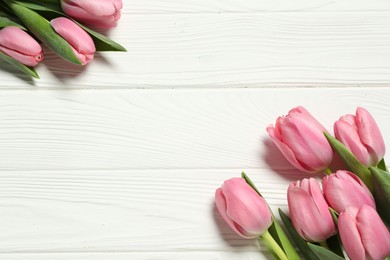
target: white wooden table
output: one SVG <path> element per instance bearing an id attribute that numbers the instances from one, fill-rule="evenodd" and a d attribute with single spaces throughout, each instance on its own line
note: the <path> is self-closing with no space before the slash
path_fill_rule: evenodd
<path id="1" fill-rule="evenodd" d="M 243 170 L 255 181 L 273 209 L 286 208 L 286 187 L 293 180 L 307 176 L 293 169 L 270 142 L 264 128 L 295 105 L 303 105 L 329 129 L 341 115 L 354 112 L 358 105 L 367 108 L 377 120 L 387 143 L 390 147 L 390 2 L 386 0 L 346 0 L 342 1 L 282 0 L 271 1 L 257 0 L 124 0 L 123 18 L 109 36 L 129 49 L 127 53 L 103 53 L 96 55 L 96 60 L 83 69 L 67 64 L 48 51 L 44 63 L 37 68 L 41 80 L 30 80 L 6 64 L 0 66 L 0 259 L 64 260 L 181 259 L 266 259 L 271 258 L 257 242 L 240 239 L 223 223 L 213 207 L 214 190 L 226 179 L 238 176 Z"/>

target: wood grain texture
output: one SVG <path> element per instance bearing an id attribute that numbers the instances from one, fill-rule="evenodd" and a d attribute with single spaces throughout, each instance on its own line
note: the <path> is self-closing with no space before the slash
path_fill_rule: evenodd
<path id="1" fill-rule="evenodd" d="M 213 205 L 214 190 L 226 179 L 238 176 L 243 170 L 254 180 L 275 213 L 277 208 L 286 209 L 286 188 L 291 181 L 308 176 L 293 169 L 269 141 L 264 128 L 279 115 L 284 114 L 293 106 L 304 105 L 328 127 L 341 115 L 354 112 L 356 106 L 363 105 L 374 115 L 384 133 L 388 132 L 390 111 L 387 105 L 390 88 L 290 88 L 183 90 L 60 90 L 18 91 L 4 90 L 0 92 L 0 155 L 2 159 L 0 163 L 0 259 L 41 258 L 61 259 L 71 255 L 81 259 L 91 259 L 95 254 L 100 258 L 122 259 L 131 256 L 135 259 L 177 259 L 185 252 L 191 257 L 202 256 L 207 259 L 252 259 L 258 254 L 259 259 L 268 259 L 264 247 L 256 242 L 240 239 L 222 222 Z M 386 144 L 390 142 L 389 137 L 385 135 Z"/>
<path id="2" fill-rule="evenodd" d="M 213 201 L 215 189 L 219 187 L 225 179 L 240 175 L 241 170 L 169 170 L 93 171 L 50 171 L 2 172 L 0 179 L 0 203 L 1 207 L 0 224 L 0 253 L 24 253 L 119 252 L 235 252 L 248 252 L 266 251 L 255 241 L 249 241 L 239 237 L 224 224 L 215 209 Z M 245 169 L 257 184 L 274 209 L 285 206 L 285 190 L 291 178 L 288 172 L 278 173 L 267 170 Z"/>
<path id="3" fill-rule="evenodd" d="M 99 53 L 91 64 L 83 68 L 67 64 L 49 51 L 45 51 L 45 61 L 37 69 L 41 76 L 40 80 L 31 81 L 20 74 L 6 64 L 1 64 L 0 77 L 0 88 L 13 89 L 40 87 L 53 89 L 86 88 L 176 88 L 245 87 L 257 87 L 281 85 L 292 86 L 311 86 L 335 84 L 365 85 L 390 83 L 390 14 L 385 11 L 371 12 L 327 12 L 237 13 L 215 14 L 211 13 L 177 14 L 135 14 L 125 13 L 117 28 L 110 32 L 111 37 L 121 43 L 128 49 L 128 53 Z"/>
<path id="4" fill-rule="evenodd" d="M 289 88 L 202 90 L 99 90 L 55 91 L 46 90 L 36 91 L 0 91 L 0 156 L 7 159 L 0 160 L 0 170 L 24 170 L 153 169 L 221 169 L 264 168 L 275 167 L 286 169 L 291 168 L 281 157 L 280 153 L 270 143 L 264 128 L 274 122 L 279 115 L 286 114 L 289 109 L 298 105 L 305 105 L 331 131 L 333 122 L 343 114 L 354 113 L 357 106 L 365 106 L 377 119 L 384 133 L 390 132 L 390 125 L 386 123 L 390 115 L 388 104 L 390 88 L 323 88 L 313 89 L 301 88 L 293 89 Z M 390 137 L 385 135 L 386 142 L 390 143 Z"/>
<path id="5" fill-rule="evenodd" d="M 126 11 L 132 14 L 159 14 L 182 13 L 242 13 L 265 12 L 327 12 L 350 11 L 390 11 L 390 5 L 388 1 L 384 0 L 377 0 L 368 2 L 363 0 L 354 1 L 352 0 L 339 1 L 321 0 L 317 1 L 303 0 L 292 1 L 284 0 L 267 1 L 249 0 L 243 0 L 239 1 L 231 0 L 216 0 L 212 1 L 202 0 L 195 1 L 189 0 L 164 0 L 166 1 L 150 0 L 146 1 L 140 0 L 133 0 L 127 4 Z"/>
<path id="6" fill-rule="evenodd" d="M 390 84 L 390 2 L 386 0 L 364 1 L 298 0 L 294 1 L 222 0 L 163 0 L 124 0 L 123 15 L 118 26 L 109 32 L 109 36 L 128 48 L 128 53 L 98 53 L 92 63 L 83 68 L 67 64 L 45 48 L 45 62 L 36 68 L 42 79 L 32 81 L 5 64 L 0 63 L 0 260 L 109 260 L 199 260 L 273 259 L 260 243 L 239 238 L 221 219 L 213 204 L 214 192 L 224 181 L 245 171 L 257 185 L 275 213 L 278 208 L 286 209 L 286 188 L 291 181 L 309 176 L 294 170 L 269 140 L 264 128 L 293 107 L 303 105 L 329 129 L 341 115 L 354 112 L 357 106 L 364 106 L 373 114 L 383 132 L 386 145 L 390 144 L 389 106 Z"/>
<path id="7" fill-rule="evenodd" d="M 193 260 L 238 260 L 236 259 L 245 260 L 274 259 L 269 255 L 261 255 L 257 252 L 161 252 L 137 253 L 134 252 L 130 253 L 60 253 L 26 254 L 0 254 L 0 259 L 3 260 L 67 260 L 71 259 L 74 260 L 113 260 L 111 259 L 120 260 L 180 260 L 184 259 Z"/>

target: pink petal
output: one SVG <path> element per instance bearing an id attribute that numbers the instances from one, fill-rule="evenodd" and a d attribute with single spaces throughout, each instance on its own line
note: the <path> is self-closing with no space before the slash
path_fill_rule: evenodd
<path id="1" fill-rule="evenodd" d="M 266 129 L 271 139 L 278 148 L 289 162 L 296 168 L 302 171 L 306 172 L 310 171 L 309 172 L 313 169 L 307 169 L 302 166 L 301 165 L 297 160 L 293 152 L 287 145 L 282 142 L 276 137 L 276 132 L 274 127 L 270 126 Z"/>
<path id="2" fill-rule="evenodd" d="M 319 212 L 315 203 L 311 196 L 305 191 L 301 188 L 290 185 L 288 189 L 288 205 L 291 218 L 293 224 L 298 233 L 307 240 L 316 242 L 323 241 L 336 232 L 335 230 L 333 222 L 334 221 L 330 222 Z"/>
<path id="3" fill-rule="evenodd" d="M 381 260 L 385 258 L 390 255 L 390 234 L 388 230 L 377 213 L 376 210 L 369 206 L 365 205 L 360 208 L 360 209 L 356 219 L 357 223 L 357 227 L 360 233 L 362 242 L 364 246 L 367 255 L 372 259 L 377 260 Z"/>
<path id="4" fill-rule="evenodd" d="M 330 206 L 339 213 L 343 211 L 348 207 L 353 206 L 358 208 L 366 204 L 374 208 L 375 208 L 375 203 L 373 198 L 367 187 L 360 181 L 357 181 L 355 176 L 351 173 L 346 171 L 337 171 L 336 173 L 329 176 L 324 177 L 323 182 L 323 187 L 324 195 Z"/>
<path id="5" fill-rule="evenodd" d="M 245 238 L 248 238 L 242 232 L 237 229 L 235 224 L 228 216 L 226 212 L 227 212 L 227 209 L 226 200 L 221 188 L 218 188 L 216 191 L 215 196 L 215 200 L 216 206 L 220 214 L 226 223 L 239 235 Z"/>
<path id="6" fill-rule="evenodd" d="M 343 246 L 344 246 L 345 250 L 350 258 L 354 260 L 365 260 L 365 250 L 362 243 L 358 229 L 356 225 L 357 223 L 355 219 L 350 211 L 353 210 L 357 211 L 359 209 L 348 208 L 347 212 L 343 212 L 339 215 L 338 222 L 338 227 Z"/>
<path id="7" fill-rule="evenodd" d="M 271 215 L 267 204 L 264 199 L 260 196 L 241 178 L 234 178 L 224 182 L 222 189 L 224 195 L 226 199 L 227 207 L 227 215 L 236 223 L 245 230 L 244 235 L 249 236 L 253 235 L 257 236 L 263 233 L 271 225 Z"/>
<path id="8" fill-rule="evenodd" d="M 42 53 L 42 49 L 38 42 L 34 39 L 27 33 L 21 29 L 13 26 L 9 26 L 0 30 L 0 45 L 6 47 L 7 49 L 11 49 L 19 52 L 26 55 L 31 56 L 37 56 Z"/>
<path id="9" fill-rule="evenodd" d="M 359 161 L 365 165 L 370 165 L 370 156 L 366 148 L 360 141 L 360 137 L 358 133 L 355 125 L 352 125 L 347 122 L 341 119 L 336 121 L 334 125 L 334 130 L 336 138 L 342 142 L 356 157 Z"/>
<path id="10" fill-rule="evenodd" d="M 372 162 L 375 166 L 383 157 L 385 153 L 385 146 L 383 138 L 381 133 L 374 119 L 370 113 L 366 109 L 359 107 L 356 112 L 356 123 L 361 140 L 368 150 L 370 154 L 374 157 Z"/>

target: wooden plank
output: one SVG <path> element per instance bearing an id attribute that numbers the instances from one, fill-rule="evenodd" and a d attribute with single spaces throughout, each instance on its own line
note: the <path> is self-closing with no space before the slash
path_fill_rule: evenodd
<path id="1" fill-rule="evenodd" d="M 99 53 L 94 61 L 85 68 L 67 64 L 48 51 L 45 52 L 45 62 L 36 68 L 41 76 L 40 80 L 30 81 L 3 62 L 0 66 L 0 88 L 13 89 L 37 87 L 46 88 L 169 88 L 252 87 L 277 86 L 314 86 L 332 84 L 363 85 L 381 85 L 390 83 L 390 15 L 386 12 L 357 12 L 311 13 L 278 12 L 272 13 L 187 14 L 145 15 L 124 15 L 120 25 L 110 33 L 111 37 L 121 43 L 128 49 L 128 53 Z"/>
<path id="2" fill-rule="evenodd" d="M 390 96 L 390 88 L 324 88 L 310 89 L 306 88 L 228 89 L 221 91 L 217 89 L 203 90 L 90 90 L 56 91 L 44 90 L 0 91 L 0 170 L 22 170 L 139 169 L 218 169 L 267 168 L 271 166 L 289 170 L 290 166 L 270 142 L 265 129 L 270 124 L 274 122 L 279 115 L 286 114 L 289 109 L 298 105 L 306 106 L 331 132 L 333 122 L 342 115 L 355 112 L 357 106 L 364 106 L 374 115 L 384 133 L 390 132 L 388 100 Z M 384 135 L 386 143 L 390 145 L 390 135 Z"/>
<path id="3" fill-rule="evenodd" d="M 193 260 L 234 260 L 241 259 L 250 260 L 273 259 L 271 255 L 257 252 L 237 252 L 231 251 L 233 252 L 161 252 L 139 253 L 67 253 L 62 253 L 24 254 L 0 254 L 0 259 L 3 260 L 26 260 L 24 259 L 33 260 L 88 260 L 92 259 L 97 260 L 153 260 L 180 260 L 184 259 Z"/>
<path id="4" fill-rule="evenodd" d="M 0 221 L 0 255 L 15 253 L 72 253 L 83 252 L 88 253 L 111 252 L 214 252 L 218 253 L 235 252 L 255 252 L 266 250 L 255 241 L 240 238 L 222 221 L 214 206 L 214 191 L 228 178 L 239 177 L 241 171 L 233 168 L 222 170 L 142 170 L 120 171 L 111 170 L 99 171 L 26 171 L 0 172 L 0 204 L 1 208 Z M 270 170 L 242 169 L 246 171 L 256 183 L 275 211 L 277 207 L 286 207 L 286 190 L 288 183 L 292 180 L 291 171 L 277 173 Z M 297 174 L 293 178 L 304 177 Z"/>
<path id="5" fill-rule="evenodd" d="M 327 12 L 350 11 L 386 11 L 390 10 L 390 5 L 388 1 L 382 0 L 371 1 L 369 2 L 362 0 L 355 1 L 351 0 L 339 1 L 322 0 L 316 1 L 304 0 L 300 0 L 292 2 L 287 0 L 264 1 L 250 0 L 235 1 L 233 0 L 217 0 L 213 1 L 201 0 L 196 1 L 186 0 L 167 0 L 163 1 L 153 0 L 146 1 L 138 0 L 133 0 L 130 5 L 125 3 L 125 12 L 132 14 L 148 13 L 155 14 L 178 13 L 236 13 L 240 12 L 244 13 L 263 12 Z"/>

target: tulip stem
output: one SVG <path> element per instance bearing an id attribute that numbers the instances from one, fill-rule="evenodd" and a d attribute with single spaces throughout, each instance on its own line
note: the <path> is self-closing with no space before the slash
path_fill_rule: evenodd
<path id="1" fill-rule="evenodd" d="M 274 239 L 268 231 L 267 229 L 260 237 L 260 239 L 268 249 L 274 256 L 277 259 L 284 260 L 288 260 L 288 259 L 285 253 L 279 245 Z"/>
<path id="2" fill-rule="evenodd" d="M 324 172 L 326 175 L 329 175 L 333 173 L 333 172 L 330 168 L 326 168 Z"/>

